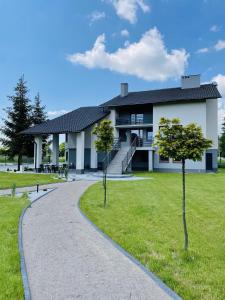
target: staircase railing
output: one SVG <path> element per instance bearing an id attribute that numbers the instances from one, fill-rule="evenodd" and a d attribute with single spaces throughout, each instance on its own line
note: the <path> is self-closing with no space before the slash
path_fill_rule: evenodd
<path id="1" fill-rule="evenodd" d="M 129 167 L 131 160 L 136 150 L 138 142 L 138 137 L 136 137 L 131 144 L 131 145 L 123 161 L 122 162 L 122 173 L 125 173 L 126 172 L 128 167 Z"/>
<path id="2" fill-rule="evenodd" d="M 114 158 L 117 153 L 121 147 L 121 142 L 120 138 L 116 139 L 115 139 L 113 144 L 112 147 L 111 151 L 106 154 L 102 162 L 102 165 L 103 171 L 106 170 L 109 165 Z"/>

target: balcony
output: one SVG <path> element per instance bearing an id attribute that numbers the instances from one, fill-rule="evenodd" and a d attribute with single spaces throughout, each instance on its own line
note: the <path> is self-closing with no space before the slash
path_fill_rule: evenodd
<path id="1" fill-rule="evenodd" d="M 139 119 L 123 118 L 117 118 L 116 121 L 116 126 L 124 126 L 129 127 L 133 126 L 138 127 L 145 126 L 143 127 L 152 126 L 152 123 L 148 122 L 143 119 L 137 120 Z"/>
<path id="2" fill-rule="evenodd" d="M 137 140 L 136 147 L 152 147 L 154 141 L 152 140 L 154 139 L 148 140 L 142 138 L 138 138 Z"/>

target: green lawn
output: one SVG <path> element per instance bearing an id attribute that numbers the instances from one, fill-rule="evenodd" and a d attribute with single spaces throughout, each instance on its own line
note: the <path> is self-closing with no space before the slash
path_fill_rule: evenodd
<path id="1" fill-rule="evenodd" d="M 190 248 L 187 255 L 183 250 L 183 233 L 181 209 L 181 174 L 145 173 L 137 175 L 148 176 L 152 179 L 137 181 L 120 181 L 108 182 L 108 205 L 106 209 L 103 208 L 103 196 L 102 183 L 98 183 L 88 189 L 81 199 L 80 207 L 90 219 L 109 236 L 156 274 L 170 287 L 185 299 L 225 300 L 225 294 L 225 174 L 224 170 L 216 174 L 187 174 L 187 218 L 190 242 Z"/>
<path id="2" fill-rule="evenodd" d="M 20 215 L 24 207 L 28 205 L 29 201 L 25 198 L 0 197 L 0 300 L 13 299 L 20 300 L 24 299 L 23 294 L 22 280 L 20 272 L 20 262 L 18 248 L 18 224 Z"/>
<path id="3" fill-rule="evenodd" d="M 55 179 L 58 176 L 54 174 L 20 174 L 14 173 L 0 172 L 0 190 L 2 189 L 11 188 L 14 183 L 16 184 L 16 187 L 20 187 L 36 185 L 37 184 L 47 184 L 51 183 L 60 182 L 63 180 Z"/>

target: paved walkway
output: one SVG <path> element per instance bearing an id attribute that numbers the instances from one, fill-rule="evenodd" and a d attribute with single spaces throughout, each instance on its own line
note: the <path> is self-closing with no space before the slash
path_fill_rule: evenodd
<path id="1" fill-rule="evenodd" d="M 60 184 L 57 189 L 33 204 L 29 210 L 25 213 L 23 224 L 23 237 L 26 265 L 27 263 L 28 276 L 31 289 L 32 300 L 68 300 L 72 299 L 109 300 L 113 299 L 124 300 L 122 299 L 159 300 L 170 299 L 170 297 L 142 270 L 117 249 L 106 239 L 93 228 L 81 214 L 77 207 L 77 203 L 82 193 L 94 182 L 82 181 L 77 182 Z"/>

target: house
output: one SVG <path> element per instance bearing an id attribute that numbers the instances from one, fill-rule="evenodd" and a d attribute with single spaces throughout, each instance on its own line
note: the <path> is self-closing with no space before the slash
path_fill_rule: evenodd
<path id="1" fill-rule="evenodd" d="M 94 144 L 96 137 L 92 133 L 93 129 L 102 119 L 110 119 L 114 128 L 115 143 L 108 162 L 108 173 L 121 173 L 130 169 L 137 170 L 177 171 L 181 170 L 181 163 L 168 158 L 159 156 L 156 149 L 152 146 L 154 136 L 159 128 L 159 121 L 161 117 L 172 118 L 179 117 L 183 125 L 194 122 L 201 126 L 204 136 L 212 140 L 213 142 L 212 148 L 207 150 L 200 162 L 187 161 L 186 167 L 189 172 L 194 172 L 217 171 L 218 134 L 217 99 L 221 97 L 218 91 L 216 83 L 200 84 L 200 75 L 181 76 L 181 77 L 181 87 L 135 92 L 129 92 L 127 83 L 121 83 L 121 94 L 99 106 L 89 107 L 81 107 L 62 116 L 25 130 L 22 134 L 31 134 L 35 136 L 35 167 L 39 168 L 42 162 L 42 135 L 49 134 L 53 134 L 53 151 L 52 164 L 58 165 L 59 143 L 59 134 L 65 134 L 66 146 L 66 160 L 70 168 L 75 168 L 77 173 L 83 173 L 85 169 L 96 170 L 102 167 L 105 162 L 103 154 L 96 152 Z"/>

